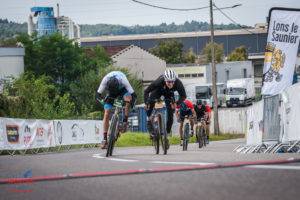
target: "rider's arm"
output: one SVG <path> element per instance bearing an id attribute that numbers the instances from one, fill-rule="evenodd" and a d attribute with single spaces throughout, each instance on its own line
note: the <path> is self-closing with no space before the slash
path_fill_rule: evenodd
<path id="1" fill-rule="evenodd" d="M 163 76 L 160 76 L 160 77 L 151 83 L 144 91 L 144 102 L 147 103 L 149 96 L 149 95 L 151 92 L 159 87 L 162 87 L 162 81 L 164 81 L 164 80 Z"/>
<path id="2" fill-rule="evenodd" d="M 178 104 L 179 104 L 185 100 L 187 95 L 186 94 L 186 93 L 185 89 L 182 83 L 179 79 L 176 79 L 176 90 L 177 90 L 179 95 L 179 99 L 177 103 Z"/>
<path id="3" fill-rule="evenodd" d="M 205 112 L 207 116 L 207 121 L 210 121 L 211 115 L 211 108 L 208 106 L 206 106 L 206 112 Z"/>
<path id="4" fill-rule="evenodd" d="M 197 116 L 195 109 L 193 107 L 192 111 L 193 117 L 194 118 L 195 118 L 196 120 Z"/>

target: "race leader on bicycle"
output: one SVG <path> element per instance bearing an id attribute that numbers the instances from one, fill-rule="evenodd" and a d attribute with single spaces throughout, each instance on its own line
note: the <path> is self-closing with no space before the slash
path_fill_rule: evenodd
<path id="1" fill-rule="evenodd" d="M 107 95 L 104 99 L 105 104 L 104 105 L 103 129 L 104 133 L 104 137 L 102 142 L 101 143 L 101 148 L 103 149 L 107 148 L 107 135 L 109 127 L 109 121 L 110 111 L 113 107 L 114 99 L 119 98 L 117 97 L 122 97 L 125 103 L 125 115 L 123 121 L 123 128 L 122 132 L 126 132 L 128 117 L 130 106 L 133 107 L 137 97 L 125 74 L 119 71 L 113 71 L 109 73 L 102 79 L 102 80 L 100 85 L 97 91 L 96 97 L 99 102 L 103 99 L 103 92 L 107 90 Z"/>
<path id="2" fill-rule="evenodd" d="M 187 115 L 190 122 L 191 133 L 191 137 L 193 137 L 194 131 L 193 126 L 194 128 L 194 117 L 196 117 L 196 113 L 195 112 L 193 103 L 190 100 L 186 99 L 181 103 L 181 104 L 177 106 L 176 111 L 176 115 L 180 123 L 179 130 L 181 140 L 180 143 L 181 147 L 183 143 L 183 125 L 185 117 Z"/>
<path id="3" fill-rule="evenodd" d="M 176 106 L 176 103 L 173 102 L 175 98 L 174 97 L 174 92 L 177 91 L 179 95 L 179 99 L 177 103 L 178 104 L 185 100 L 186 96 L 185 88 L 184 87 L 182 83 L 177 77 L 174 71 L 169 69 L 167 69 L 164 73 L 164 74 L 160 76 L 147 87 L 144 92 L 144 101 L 146 105 L 147 119 L 147 128 L 150 134 L 150 137 L 153 132 L 153 127 L 150 118 L 152 112 L 155 104 L 155 100 L 161 98 L 159 97 L 164 96 L 165 100 L 165 105 L 167 109 L 167 119 L 166 130 L 168 134 L 170 134 L 173 122 L 173 117 Z"/>
<path id="4" fill-rule="evenodd" d="M 195 106 L 194 104 L 194 109 L 196 113 L 197 117 L 197 121 L 200 121 L 203 117 L 206 123 L 206 127 L 207 141 L 209 141 L 209 130 L 211 114 L 211 109 L 209 105 L 208 105 L 206 101 L 198 100 L 197 101 Z"/>

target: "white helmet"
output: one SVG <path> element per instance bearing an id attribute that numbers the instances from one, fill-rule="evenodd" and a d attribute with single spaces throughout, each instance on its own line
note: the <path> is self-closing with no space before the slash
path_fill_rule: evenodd
<path id="1" fill-rule="evenodd" d="M 167 69 L 166 71 L 165 69 L 164 76 L 165 81 L 175 81 L 177 76 L 176 75 L 176 74 L 173 70 L 169 69 Z"/>

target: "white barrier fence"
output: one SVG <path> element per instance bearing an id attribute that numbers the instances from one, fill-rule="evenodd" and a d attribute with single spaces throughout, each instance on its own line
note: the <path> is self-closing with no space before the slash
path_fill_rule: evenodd
<path id="1" fill-rule="evenodd" d="M 4 118 L 0 118 L 0 150 L 23 150 L 43 148 L 48 148 L 58 146 L 78 144 L 95 144 L 99 143 L 103 138 L 102 121 L 92 120 L 30 120 L 22 119 Z"/>
<path id="2" fill-rule="evenodd" d="M 300 125 L 299 121 L 300 117 L 300 83 L 293 85 L 282 92 L 277 99 L 279 106 L 274 108 L 274 112 L 269 112 L 269 114 L 278 114 L 279 116 L 277 119 L 276 116 L 271 124 L 271 121 L 263 124 L 263 116 L 264 106 L 263 101 L 254 104 L 247 112 L 247 132 L 246 130 L 247 144 L 244 146 L 236 147 L 235 151 L 244 153 L 265 152 L 263 153 L 290 152 L 296 152 L 300 153 Z M 271 130 L 272 126 L 279 127 L 280 131 L 276 131 L 276 137 L 274 137 L 274 133 L 267 133 L 267 130 Z M 268 127 L 268 129 L 264 128 L 263 125 Z M 268 104 L 268 109 L 272 108 Z"/>

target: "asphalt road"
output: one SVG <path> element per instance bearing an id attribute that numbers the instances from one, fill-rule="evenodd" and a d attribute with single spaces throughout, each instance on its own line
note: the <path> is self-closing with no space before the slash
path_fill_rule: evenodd
<path id="1" fill-rule="evenodd" d="M 50 153 L 35 155 L 0 156 L 0 179 L 30 177 L 34 178 L 42 176 L 46 179 L 55 175 L 62 178 L 50 181 L 42 178 L 42 181 L 17 184 L 0 184 L 0 199 L 89 199 L 123 199 L 173 199 L 244 199 L 299 199 L 300 195 L 299 185 L 300 181 L 300 162 L 279 164 L 278 161 L 283 160 L 300 159 L 300 154 L 239 154 L 231 152 L 235 147 L 245 141 L 239 139 L 229 141 L 213 142 L 203 149 L 198 149 L 195 144 L 191 144 L 186 152 L 183 152 L 179 146 L 171 146 L 168 155 L 155 155 L 153 147 L 123 148 L 116 148 L 115 155 L 108 159 L 104 157 L 105 151 L 97 149 L 88 149 L 59 153 Z M 95 177 L 88 177 L 95 174 L 102 175 Z M 69 179 L 73 175 L 80 175 L 75 178 Z M 267 162 L 275 162 L 268 165 Z"/>

